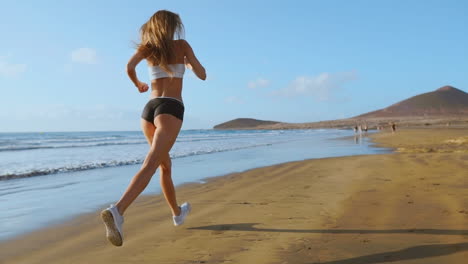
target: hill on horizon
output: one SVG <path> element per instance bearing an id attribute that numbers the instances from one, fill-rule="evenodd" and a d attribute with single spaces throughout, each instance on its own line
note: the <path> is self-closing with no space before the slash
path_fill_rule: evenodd
<path id="1" fill-rule="evenodd" d="M 389 106 L 385 108 L 359 115 L 354 117 L 336 120 L 302 123 L 290 123 L 271 121 L 266 121 L 248 118 L 239 118 L 214 126 L 214 129 L 297 129 L 317 128 L 338 127 L 346 127 L 356 124 L 361 119 L 373 120 L 374 123 L 387 122 L 391 120 L 402 122 L 420 122 L 427 123 L 427 119 L 439 120 L 436 122 L 444 122 L 444 120 L 459 119 L 468 119 L 468 93 L 454 87 L 448 85 L 440 88 L 434 91 L 417 95 Z"/>
<path id="2" fill-rule="evenodd" d="M 452 86 L 446 85 L 434 91 L 414 96 L 410 98 L 394 104 L 388 107 L 378 110 L 359 115 L 353 118 L 371 118 L 417 116 L 442 116 L 463 115 L 468 114 L 468 93 L 467 93 Z"/>
<path id="3" fill-rule="evenodd" d="M 229 129 L 248 128 L 254 128 L 258 126 L 271 125 L 277 124 L 281 122 L 260 120 L 249 118 L 238 118 L 221 124 L 219 124 L 213 127 L 215 129 Z"/>

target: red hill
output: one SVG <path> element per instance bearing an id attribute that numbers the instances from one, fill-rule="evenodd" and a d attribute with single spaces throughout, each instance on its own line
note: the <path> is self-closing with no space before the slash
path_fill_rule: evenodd
<path id="1" fill-rule="evenodd" d="M 468 93 L 451 86 L 444 86 L 434 91 L 418 95 L 392 105 L 386 108 L 357 116 L 356 118 L 381 118 L 394 117 L 437 116 L 441 116 L 468 115 Z"/>

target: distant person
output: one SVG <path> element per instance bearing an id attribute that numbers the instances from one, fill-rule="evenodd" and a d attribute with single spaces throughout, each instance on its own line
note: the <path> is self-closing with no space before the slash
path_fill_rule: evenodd
<path id="1" fill-rule="evenodd" d="M 123 242 L 122 224 L 125 211 L 147 186 L 159 166 L 160 171 L 161 185 L 165 198 L 172 212 L 174 226 L 182 225 L 191 210 L 191 206 L 188 202 L 178 206 L 175 190 L 171 176 L 171 161 L 169 153 L 181 129 L 185 108 L 181 97 L 183 76 L 186 67 L 192 70 L 199 79 L 206 80 L 206 71 L 197 58 L 188 42 L 183 39 L 175 39 L 176 34 L 179 38 L 183 32 L 183 25 L 179 15 L 165 10 L 159 10 L 141 28 L 140 33 L 141 41 L 135 53 L 130 59 L 127 65 L 127 72 L 129 77 L 141 94 L 149 90 L 149 86 L 137 78 L 135 68 L 142 60 L 146 60 L 150 71 L 151 89 L 150 99 L 143 110 L 141 124 L 143 132 L 150 146 L 149 151 L 140 170 L 135 175 L 121 198 L 117 203 L 102 211 L 101 216 L 106 227 L 107 238 L 114 246 L 121 246 Z"/>
<path id="2" fill-rule="evenodd" d="M 356 134 L 358 132 L 358 128 L 356 124 L 354 127 L 354 133 Z"/>
<path id="3" fill-rule="evenodd" d="M 393 134 L 394 133 L 396 132 L 396 125 L 393 121 L 391 124 L 391 128 Z"/>
<path id="4" fill-rule="evenodd" d="M 365 134 L 367 134 L 368 128 L 367 124 L 365 124 L 363 129 Z"/>

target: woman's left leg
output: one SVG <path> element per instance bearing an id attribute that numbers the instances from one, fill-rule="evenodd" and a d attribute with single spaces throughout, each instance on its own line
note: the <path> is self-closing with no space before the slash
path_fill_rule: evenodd
<path id="1" fill-rule="evenodd" d="M 160 168 L 159 166 L 160 172 L 160 184 L 167 203 L 171 209 L 173 216 L 177 216 L 180 215 L 180 208 L 177 203 L 175 187 L 174 186 L 171 175 L 171 159 L 168 153 L 161 163 Z"/>
<path id="2" fill-rule="evenodd" d="M 167 203 L 171 209 L 173 215 L 176 216 L 180 214 L 180 208 L 177 203 L 176 194 L 174 186 L 172 179 L 172 165 L 171 158 L 168 152 L 163 158 L 159 167 L 160 173 L 160 184 Z M 141 127 L 144 134 L 150 146 L 152 145 L 153 141 L 154 133 L 157 127 L 153 123 L 149 122 L 144 119 L 141 119 Z"/>
<path id="3" fill-rule="evenodd" d="M 117 204 L 109 207 L 101 212 L 101 216 L 106 228 L 106 237 L 114 246 L 121 246 L 123 243 L 122 225 L 124 221 L 123 214 L 130 205 L 140 194 L 146 187 L 154 174 L 172 147 L 181 128 L 182 121 L 173 116 L 165 114 L 161 114 L 154 118 L 154 124 L 156 128 L 154 132 L 151 148 L 141 168 L 132 179 L 127 189 Z M 179 225 L 183 223 L 187 215 L 190 211 L 190 203 L 181 205 L 182 211 L 180 216 L 174 216 L 174 224 Z"/>
<path id="4" fill-rule="evenodd" d="M 150 150 L 141 168 L 133 178 L 124 194 L 116 205 L 120 214 L 123 215 L 128 207 L 139 195 L 146 187 L 167 153 L 169 152 L 175 142 L 182 125 L 182 121 L 174 116 L 166 114 L 160 114 L 155 119 L 155 124 L 156 128 L 154 133 L 153 140 Z"/>

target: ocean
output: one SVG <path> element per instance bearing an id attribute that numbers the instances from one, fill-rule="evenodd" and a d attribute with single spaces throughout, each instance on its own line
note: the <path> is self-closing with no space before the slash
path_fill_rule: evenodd
<path id="1" fill-rule="evenodd" d="M 0 240 L 4 240 L 75 217 L 80 214 L 96 211 L 118 200 L 132 177 L 138 170 L 145 157 L 149 147 L 142 133 L 134 132 L 61 132 L 39 133 L 0 133 Z M 316 158 L 383 153 L 389 150 L 372 147 L 366 137 L 353 137 L 354 133 L 350 130 L 321 129 L 317 130 L 185 130 L 181 132 L 170 154 L 173 165 L 173 180 L 176 185 L 192 182 L 203 183 L 206 178 L 213 177 L 279 163 Z M 160 194 L 159 180 L 153 179 L 143 194 Z"/>

